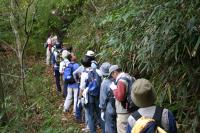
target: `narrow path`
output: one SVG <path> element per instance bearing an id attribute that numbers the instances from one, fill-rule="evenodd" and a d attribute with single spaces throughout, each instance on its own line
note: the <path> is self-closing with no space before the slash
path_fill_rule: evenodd
<path id="1" fill-rule="evenodd" d="M 73 128 L 74 126 L 79 127 L 79 130 L 75 131 L 75 133 L 80 133 L 82 128 L 84 128 L 84 123 L 77 123 L 76 119 L 74 118 L 72 109 L 72 105 L 71 104 L 70 111 L 67 113 L 63 113 L 63 109 L 64 99 L 62 96 L 62 94 L 58 95 L 57 96 L 56 91 L 55 80 L 53 75 L 53 71 L 52 67 L 48 66 L 50 67 L 46 67 L 46 71 L 44 76 L 50 77 L 48 78 L 51 79 L 52 83 L 51 81 L 51 86 L 50 91 L 51 95 L 57 98 L 58 100 L 54 103 L 61 114 L 61 118 L 59 119 L 61 119 L 62 127 L 67 128 L 69 128 L 70 132 L 74 130 Z M 62 83 L 61 84 L 62 86 Z"/>

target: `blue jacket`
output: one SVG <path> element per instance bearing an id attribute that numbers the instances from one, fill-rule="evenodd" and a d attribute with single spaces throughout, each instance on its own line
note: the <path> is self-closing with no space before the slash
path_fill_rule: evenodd
<path id="1" fill-rule="evenodd" d="M 79 84 L 78 83 L 74 83 L 72 84 L 68 84 L 68 88 L 79 88 Z M 74 63 L 73 66 L 73 71 L 75 71 L 78 67 L 79 69 L 79 64 L 78 63 Z"/>
<path id="2" fill-rule="evenodd" d="M 108 79 L 104 79 L 102 82 L 100 92 L 100 102 L 99 106 L 101 109 L 102 110 L 108 112 L 110 114 L 115 114 L 116 112 L 114 107 L 112 106 L 116 103 L 115 102 L 113 97 L 111 101 L 109 94 L 113 92 L 111 92 L 112 90 L 111 91 L 110 86 L 112 82 L 112 80 Z"/>

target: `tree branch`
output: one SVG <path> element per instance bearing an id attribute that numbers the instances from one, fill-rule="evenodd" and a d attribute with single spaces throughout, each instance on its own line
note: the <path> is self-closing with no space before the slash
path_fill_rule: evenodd
<path id="1" fill-rule="evenodd" d="M 2 75 L 7 76 L 18 78 L 21 78 L 19 79 L 23 78 L 23 77 L 15 75 L 3 73 L 0 73 L 0 75 L 4 76 Z"/>
<path id="2" fill-rule="evenodd" d="M 92 4 L 92 5 L 95 9 L 98 15 L 99 11 L 99 10 L 96 6 L 93 0 L 90 0 Z"/>
<path id="3" fill-rule="evenodd" d="M 1 42 L 5 45 L 11 49 L 16 53 L 17 53 L 17 50 L 10 45 L 9 44 L 9 43 L 1 39 L 0 38 L 0 42 Z"/>
<path id="4" fill-rule="evenodd" d="M 17 30 L 17 26 L 16 26 L 14 21 L 15 19 L 13 13 L 14 5 L 13 0 L 11 0 L 11 7 L 12 11 L 10 13 L 10 22 L 13 32 L 15 36 L 17 47 L 18 51 L 17 49 L 18 53 L 18 56 L 19 54 L 21 43 L 19 34 Z"/>

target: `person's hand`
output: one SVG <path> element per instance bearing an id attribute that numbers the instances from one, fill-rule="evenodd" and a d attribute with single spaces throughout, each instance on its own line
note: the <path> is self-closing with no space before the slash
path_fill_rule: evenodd
<path id="1" fill-rule="evenodd" d="M 80 88 L 79 97 L 80 98 L 82 98 L 83 92 L 82 88 L 81 90 Z"/>
<path id="2" fill-rule="evenodd" d="M 113 81 L 110 86 L 111 89 L 113 90 L 117 89 L 117 87 Z"/>
<path id="3" fill-rule="evenodd" d="M 104 114 L 104 112 L 101 112 L 101 118 L 104 122 L 105 121 Z"/>

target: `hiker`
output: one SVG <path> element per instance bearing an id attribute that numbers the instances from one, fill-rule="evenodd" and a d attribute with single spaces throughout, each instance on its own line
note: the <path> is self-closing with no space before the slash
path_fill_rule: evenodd
<path id="1" fill-rule="evenodd" d="M 126 131 L 128 116 L 129 118 L 130 112 L 126 109 L 127 102 L 126 98 L 128 94 L 126 93 L 129 88 L 128 88 L 130 85 L 129 79 L 131 82 L 131 77 L 127 74 L 121 71 L 123 70 L 117 65 L 112 65 L 109 70 L 109 74 L 114 80 L 115 78 L 115 83 L 113 82 L 110 87 L 113 91 L 115 98 L 116 101 L 115 101 L 117 117 L 117 132 L 120 133 L 125 133 Z"/>
<path id="2" fill-rule="evenodd" d="M 52 41 L 51 42 L 52 34 L 49 34 L 46 42 L 47 46 L 46 44 L 46 65 L 50 65 L 50 62 L 51 58 L 50 60 L 51 55 Z"/>
<path id="3" fill-rule="evenodd" d="M 64 70 L 66 68 L 70 62 L 67 58 L 70 53 L 66 50 L 63 50 L 62 53 L 62 59 L 64 59 L 60 62 L 59 71 L 62 76 L 63 80 L 63 85 L 64 83 L 63 90 L 63 97 L 66 98 L 67 94 L 67 89 L 68 85 L 66 84 L 63 76 Z"/>
<path id="4" fill-rule="evenodd" d="M 62 54 L 61 56 L 62 52 L 62 49 L 60 43 L 56 43 L 58 44 L 55 44 L 55 48 L 54 48 L 52 53 L 53 53 L 52 59 L 53 58 L 52 60 L 54 72 L 55 79 L 56 81 L 56 85 L 57 93 L 58 95 L 61 91 L 60 78 L 59 66 L 62 59 L 61 60 L 62 56 L 61 58 Z"/>
<path id="5" fill-rule="evenodd" d="M 147 133 L 147 131 L 151 131 L 150 128 L 152 128 L 152 127 L 154 123 L 152 123 L 155 119 L 155 125 L 153 126 L 157 125 L 163 129 L 164 129 L 164 131 L 171 133 L 175 133 L 177 132 L 176 123 L 175 119 L 172 113 L 172 112 L 165 108 L 161 108 L 161 107 L 155 105 L 156 97 L 155 91 L 153 86 L 150 82 L 149 80 L 143 79 L 140 79 L 136 80 L 132 87 L 133 87 L 131 94 L 131 97 L 134 103 L 140 108 L 131 115 L 129 116 L 128 121 L 127 133 L 133 133 L 137 133 L 137 131 L 145 130 Z M 139 129 L 140 124 L 144 123 L 145 122 L 140 123 L 140 121 L 142 121 L 147 118 L 149 118 L 151 119 L 148 124 L 149 125 L 152 125 L 150 126 L 146 127 L 146 129 L 144 128 Z"/>
<path id="6" fill-rule="evenodd" d="M 56 45 L 60 45 L 61 49 L 62 48 L 62 44 L 58 41 L 58 37 L 56 35 L 51 38 L 52 46 L 51 50 L 50 61 L 52 65 L 54 61 L 54 52 L 56 49 Z"/>
<path id="7" fill-rule="evenodd" d="M 67 57 L 70 62 L 66 67 L 64 71 L 64 75 L 65 83 L 68 84 L 67 95 L 66 99 L 64 103 L 64 112 L 68 112 L 69 110 L 69 108 L 72 102 L 72 97 L 73 99 L 73 103 L 74 101 L 73 108 L 73 113 L 75 117 L 76 110 L 76 106 L 78 98 L 79 89 L 79 85 L 74 79 L 73 75 L 73 71 L 75 71 L 79 66 L 78 62 L 77 64 L 76 61 L 76 56 L 73 54 L 69 54 L 68 57 Z"/>
<path id="8" fill-rule="evenodd" d="M 100 124 L 102 128 L 102 123 L 99 105 L 99 97 L 100 91 L 101 79 L 101 75 L 102 77 L 100 70 L 96 69 L 93 69 L 91 66 L 91 61 L 87 59 L 84 60 L 87 60 L 87 64 L 83 67 L 85 67 L 85 71 L 81 74 L 80 86 L 81 92 L 80 91 L 80 96 L 82 95 L 85 99 L 85 104 L 86 112 L 88 119 L 89 129 L 91 133 L 96 133 L 96 121 L 100 120 Z M 96 118 L 95 116 L 96 114 Z"/>
<path id="9" fill-rule="evenodd" d="M 106 62 L 101 65 L 100 69 L 103 76 L 104 77 L 101 85 L 100 94 L 100 102 L 99 106 L 101 110 L 101 118 L 104 122 L 105 128 L 105 133 L 117 133 L 116 120 L 116 116 L 115 101 L 113 92 L 110 88 L 110 86 L 113 80 L 110 78 L 109 77 L 109 69 L 111 66 L 111 64 L 107 62 Z"/>
<path id="10" fill-rule="evenodd" d="M 86 132 L 90 131 L 89 127 L 88 118 L 88 114 L 86 108 L 86 106 L 84 105 L 88 104 L 88 96 L 85 92 L 85 95 L 82 95 L 82 93 L 84 90 L 85 88 L 86 90 L 86 82 L 85 84 L 86 80 L 84 78 L 83 80 L 83 75 L 87 75 L 88 71 L 88 70 L 91 66 L 91 61 L 88 60 L 88 58 L 85 58 L 85 57 L 81 59 L 81 64 L 83 65 L 78 68 L 79 70 L 78 72 L 77 70 L 73 73 L 74 75 L 76 71 L 78 73 L 81 78 L 82 76 L 82 81 L 80 78 L 80 85 L 79 100 L 78 105 L 80 105 L 79 103 L 81 102 L 82 107 L 84 108 L 85 118 L 85 128 L 82 129 L 82 131 Z"/>
<path id="11" fill-rule="evenodd" d="M 91 62 L 91 67 L 93 68 L 97 68 L 97 62 L 95 60 L 95 53 L 93 51 L 89 50 L 90 51 L 86 51 L 88 52 L 86 53 L 84 58 L 89 61 Z M 81 65 L 76 71 L 75 70 L 73 74 L 74 76 L 76 81 L 78 82 L 78 78 L 77 80 L 75 75 L 78 74 L 80 75 L 85 69 L 83 65 Z"/>
<path id="12" fill-rule="evenodd" d="M 87 115 L 84 115 L 83 113 L 87 114 L 85 113 L 87 112 L 83 110 L 85 110 L 84 102 L 84 98 L 82 97 L 81 96 L 79 92 L 79 98 L 77 103 L 76 114 L 76 118 L 77 122 L 81 122 L 83 117 L 85 116 L 85 122 L 86 126 L 83 130 L 82 128 L 82 131 L 89 131 L 89 129 Z M 85 68 L 85 67 L 89 66 L 88 64 L 88 60 L 86 58 L 82 58 L 81 60 L 81 64 L 83 64 L 78 68 L 83 67 L 83 71 L 79 73 L 74 74 L 73 72 L 74 79 L 76 79 L 76 82 L 79 83 L 80 83 L 80 80 L 82 72 L 84 72 Z M 77 75 L 79 76 L 76 76 Z"/>
<path id="13" fill-rule="evenodd" d="M 89 61 L 90 59 L 91 63 L 91 67 L 94 68 L 98 68 L 98 64 L 95 59 L 95 53 L 91 50 L 87 51 L 87 53 L 85 55 L 86 59 L 87 57 Z"/>

